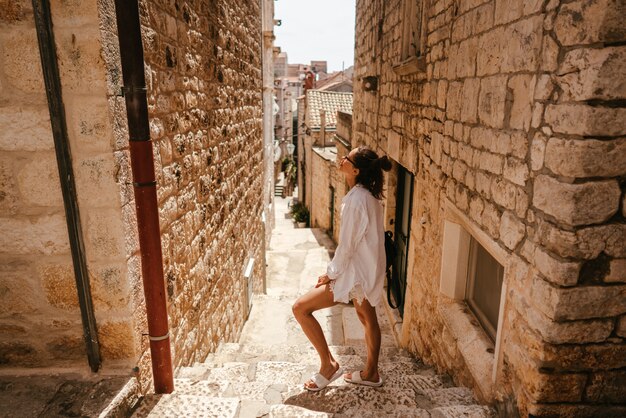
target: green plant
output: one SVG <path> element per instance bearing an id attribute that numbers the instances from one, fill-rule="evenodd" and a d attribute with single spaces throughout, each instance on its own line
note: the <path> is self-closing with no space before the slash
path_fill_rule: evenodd
<path id="1" fill-rule="evenodd" d="M 300 223 L 304 222 L 304 223 L 308 222 L 310 214 L 308 209 L 301 203 L 299 202 L 292 205 L 290 210 L 292 217 L 296 222 Z"/>

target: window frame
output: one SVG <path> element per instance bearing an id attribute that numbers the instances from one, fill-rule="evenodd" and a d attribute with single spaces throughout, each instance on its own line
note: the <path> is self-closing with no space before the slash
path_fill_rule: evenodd
<path id="1" fill-rule="evenodd" d="M 393 70 L 400 75 L 407 75 L 420 72 L 424 72 L 426 68 L 425 54 L 427 33 L 428 11 L 430 4 L 430 0 L 403 0 L 401 9 L 402 29 L 400 41 L 399 59 L 398 63 L 393 66 Z"/>
<path id="2" fill-rule="evenodd" d="M 446 328 L 455 336 L 457 348 L 464 359 L 472 376 L 485 397 L 491 398 L 495 390 L 498 379 L 502 376 L 503 358 L 503 329 L 507 300 L 508 279 L 511 273 L 513 260 L 508 252 L 504 249 L 475 223 L 471 220 L 450 201 L 445 199 L 444 207 L 442 255 L 441 262 L 438 310 Z M 494 342 L 488 335 L 482 326 L 478 324 L 476 316 L 469 310 L 465 299 L 469 266 L 469 250 L 472 237 L 503 267 L 503 278 L 500 299 L 497 328 Z"/>
<path id="3" fill-rule="evenodd" d="M 476 271 L 478 262 L 479 250 L 479 246 L 499 265 L 498 272 L 499 280 L 503 282 L 504 272 L 504 266 L 495 259 L 475 238 L 471 237 L 468 258 L 468 263 L 465 295 L 464 300 L 490 339 L 495 342 L 500 318 L 497 318 L 497 322 L 494 326 L 482 309 L 473 297 L 474 290 L 476 282 Z M 500 297 L 502 293 L 502 288 L 501 286 Z M 501 302 L 499 299 L 498 306 Z"/>

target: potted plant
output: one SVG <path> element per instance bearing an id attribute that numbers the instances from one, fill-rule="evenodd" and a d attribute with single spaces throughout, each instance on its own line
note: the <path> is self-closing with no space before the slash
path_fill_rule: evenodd
<path id="1" fill-rule="evenodd" d="M 292 217 L 296 223 L 299 228 L 303 228 L 307 225 L 309 218 L 310 214 L 308 210 L 305 205 L 299 202 L 291 205 L 291 213 Z"/>

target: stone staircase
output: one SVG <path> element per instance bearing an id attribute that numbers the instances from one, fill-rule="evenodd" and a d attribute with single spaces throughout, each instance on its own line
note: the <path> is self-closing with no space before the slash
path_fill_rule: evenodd
<path id="1" fill-rule="evenodd" d="M 413 417 L 426 418 L 495 417 L 492 409 L 477 404 L 468 388 L 453 386 L 450 377 L 436 374 L 433 369 L 417 361 L 403 350 L 393 347 L 383 347 L 381 354 L 380 372 L 385 382 L 381 388 L 372 388 L 345 383 L 341 377 L 322 391 L 315 393 L 304 390 L 302 384 L 318 369 L 317 353 L 310 346 L 246 345 L 233 343 L 223 345 L 203 363 L 179 369 L 175 381 L 175 393 L 168 395 L 148 395 L 132 416 L 137 417 L 260 417 L 284 418 L 289 417 Z M 345 370 L 359 370 L 365 361 L 365 346 L 331 346 L 331 350 Z"/>
<path id="2" fill-rule="evenodd" d="M 131 415 L 137 417 L 213 417 L 217 418 L 280 417 L 356 417 L 365 418 L 408 417 L 431 418 L 491 417 L 496 415 L 490 408 L 477 404 L 468 388 L 454 386 L 450 378 L 439 374 L 396 346 L 385 308 L 377 309 L 382 335 L 382 347 L 379 366 L 384 385 L 378 389 L 346 383 L 341 377 L 323 390 L 315 393 L 306 391 L 302 386 L 319 368 L 318 356 L 292 315 L 291 307 L 296 298 L 311 288 L 320 272 L 324 271 L 333 247 L 332 241 L 319 229 L 294 229 L 291 221 L 283 215 L 288 211 L 287 199 L 276 199 L 276 224 L 267 254 L 267 295 L 254 295 L 252 311 L 238 342 L 224 344 L 203 362 L 176 370 L 175 391 L 168 395 L 147 395 Z M 363 331 L 352 306 L 341 304 L 315 313 L 335 357 L 346 372 L 361 370 L 366 357 Z"/>

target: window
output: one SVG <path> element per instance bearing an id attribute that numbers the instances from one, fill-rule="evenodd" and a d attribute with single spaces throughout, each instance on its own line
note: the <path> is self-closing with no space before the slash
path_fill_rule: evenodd
<path id="1" fill-rule="evenodd" d="M 426 23 L 425 18 L 426 0 L 404 0 L 404 12 L 402 16 L 405 17 L 403 21 L 402 43 L 401 60 L 404 61 L 412 57 L 423 55 L 426 35 L 425 30 Z"/>
<path id="2" fill-rule="evenodd" d="M 502 318 L 506 309 L 507 279 L 510 274 L 507 262 L 510 258 L 510 254 L 500 246 L 487 234 L 452 203 L 446 199 L 443 232 L 440 287 L 441 297 L 438 301 L 438 310 L 446 327 L 455 338 L 458 350 L 470 367 L 470 372 L 483 393 L 491 393 L 495 387 L 498 374 L 502 369 Z"/>
<path id="3" fill-rule="evenodd" d="M 401 75 L 405 75 L 425 70 L 425 51 L 427 30 L 427 18 L 428 0 L 404 0 L 402 8 L 402 26 L 401 49 L 398 64 L 394 66 L 394 71 Z"/>
<path id="4" fill-rule="evenodd" d="M 466 287 L 465 298 L 468 305 L 492 340 L 495 341 L 497 329 L 500 303 L 504 272 L 504 268 L 472 237 L 470 241 L 468 272 Z"/>

